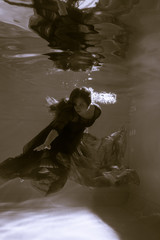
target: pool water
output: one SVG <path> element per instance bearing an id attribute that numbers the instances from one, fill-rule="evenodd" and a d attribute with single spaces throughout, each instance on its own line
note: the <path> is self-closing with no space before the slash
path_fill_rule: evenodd
<path id="1" fill-rule="evenodd" d="M 68 221 L 72 224 L 71 219 L 75 217 L 76 221 L 74 224 L 76 228 L 78 223 L 77 217 L 88 222 L 90 231 L 81 225 L 81 230 L 85 229 L 85 234 L 79 235 L 79 239 L 93 239 L 94 234 L 101 234 L 101 239 L 122 239 L 139 239 L 133 234 L 134 230 L 129 228 L 132 233 L 126 232 L 123 225 L 129 220 L 135 223 L 134 219 L 116 207 L 125 203 L 128 208 L 136 210 L 138 216 L 156 216 L 156 223 L 158 218 L 160 197 L 159 190 L 160 177 L 159 172 L 160 165 L 159 158 L 160 153 L 159 149 L 159 93 L 160 89 L 159 76 L 159 1 L 134 1 L 110 0 L 92 1 L 77 1 L 74 8 L 72 4 L 66 8 L 66 2 L 33 0 L 17 1 L 0 1 L 0 71 L 1 75 L 0 86 L 0 107 L 1 111 L 0 122 L 1 162 L 9 156 L 15 156 L 21 153 L 23 145 L 49 123 L 52 117 L 48 113 L 45 97 L 51 96 L 57 99 L 67 97 L 74 87 L 88 86 L 98 93 L 111 93 L 116 102 L 98 102 L 102 109 L 102 115 L 89 130 L 93 134 L 99 137 L 104 137 L 124 126 L 128 129 L 128 141 L 126 155 L 126 162 L 138 171 L 141 181 L 140 187 L 130 185 L 120 189 L 114 189 L 100 190 L 94 193 L 88 189 L 84 189 L 68 182 L 64 190 L 52 198 L 47 198 L 45 205 L 42 196 L 31 188 L 29 182 L 20 183 L 17 179 L 8 183 L 0 189 L 1 195 L 2 209 L 7 209 L 6 202 L 9 206 L 6 215 L 2 212 L 3 218 L 6 222 L 1 239 L 18 239 L 21 235 L 25 239 L 29 237 L 35 239 L 37 232 L 42 233 L 39 229 L 39 225 L 34 225 L 36 230 L 31 231 L 30 235 L 26 232 L 23 236 L 23 231 L 31 227 L 33 215 L 42 219 L 41 224 L 45 226 L 50 233 L 52 227 L 56 228 L 54 234 L 60 231 L 58 225 L 47 225 L 50 218 L 52 224 L 58 217 L 58 223 L 62 225 L 65 233 L 67 233 L 66 227 L 62 220 L 68 210 Z M 110 226 L 114 226 L 114 230 L 103 224 L 99 218 L 93 214 L 101 204 L 111 217 L 106 220 L 106 215 L 98 212 L 104 222 L 110 222 Z M 47 211 L 48 207 L 56 209 L 56 214 L 51 217 Z M 122 221 L 120 228 L 114 222 L 116 218 Z M 97 226 L 97 230 L 91 235 L 87 235 L 95 226 Z M 43 235 L 40 239 L 52 239 L 49 235 Z M 21 229 L 19 224 L 19 219 L 25 219 Z M 65 239 L 63 234 L 57 235 L 57 239 Z M 144 235 L 140 238 L 141 230 L 138 230 L 138 238 L 143 239 Z M 7 233 L 5 227 L 12 229 Z M 76 235 L 76 231 L 72 235 L 74 240 Z M 113 211 L 106 208 L 112 206 Z M 72 238 L 68 233 L 66 238 Z M 14 221 L 10 221 L 12 215 Z M 41 208 L 44 212 L 40 213 Z"/>

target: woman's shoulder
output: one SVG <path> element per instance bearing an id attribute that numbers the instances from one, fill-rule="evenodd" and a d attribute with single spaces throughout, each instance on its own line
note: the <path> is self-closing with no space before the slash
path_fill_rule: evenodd
<path id="1" fill-rule="evenodd" d="M 100 116 L 102 111 L 101 112 L 101 107 L 97 104 L 95 103 L 93 104 L 95 108 L 95 112 L 94 116 L 97 118 Z"/>
<path id="2" fill-rule="evenodd" d="M 97 103 L 93 103 L 93 104 L 95 107 L 96 108 L 100 110 L 101 110 L 101 108 Z"/>

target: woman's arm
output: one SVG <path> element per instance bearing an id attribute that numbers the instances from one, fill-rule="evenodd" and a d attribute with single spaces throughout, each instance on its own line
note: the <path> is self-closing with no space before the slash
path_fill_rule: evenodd
<path id="1" fill-rule="evenodd" d="M 55 138 L 59 135 L 57 131 L 54 129 L 52 130 L 51 130 L 46 139 L 44 143 L 45 147 L 46 146 L 50 145 Z"/>
<path id="2" fill-rule="evenodd" d="M 35 148 L 34 151 L 40 151 L 45 149 L 49 149 L 48 150 L 52 147 L 50 145 L 55 138 L 59 135 L 57 131 L 53 129 L 54 130 L 51 130 L 46 139 L 44 143 L 41 145 Z"/>

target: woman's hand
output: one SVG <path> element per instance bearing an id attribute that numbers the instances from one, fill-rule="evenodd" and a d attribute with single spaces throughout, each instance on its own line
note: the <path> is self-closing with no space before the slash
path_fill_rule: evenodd
<path id="1" fill-rule="evenodd" d="M 35 148 L 34 147 L 34 151 L 41 151 L 46 149 L 49 150 L 51 149 L 51 145 L 50 145 L 54 139 L 58 136 L 58 134 L 56 130 L 51 130 L 47 137 L 45 141 L 42 145 L 38 146 Z"/>
<path id="2" fill-rule="evenodd" d="M 50 147 L 52 146 L 43 144 L 39 146 L 35 148 L 34 147 L 34 151 L 41 151 L 46 149 L 49 150 L 52 148 Z"/>

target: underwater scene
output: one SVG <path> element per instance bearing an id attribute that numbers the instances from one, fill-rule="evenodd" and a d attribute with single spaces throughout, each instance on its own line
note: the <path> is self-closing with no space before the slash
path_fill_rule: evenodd
<path id="1" fill-rule="evenodd" d="M 159 191 L 160 177 L 159 171 L 160 165 L 159 158 L 160 154 L 159 125 L 160 115 L 159 108 L 160 104 L 159 61 L 160 51 L 159 46 L 160 0 L 155 0 L 0 0 L 0 100 L 0 128 L 1 132 L 0 139 L 1 146 L 0 165 L 0 214 L 1 218 L 0 235 L 1 240 L 25 239 L 60 240 L 74 239 L 79 240 L 99 239 L 118 240 L 158 240 L 160 236 L 159 226 L 160 222 L 160 195 Z"/>

